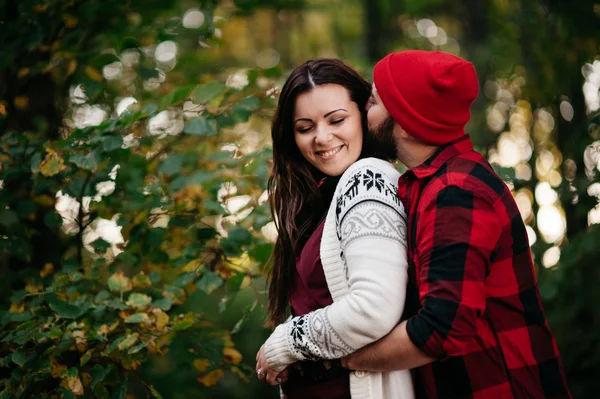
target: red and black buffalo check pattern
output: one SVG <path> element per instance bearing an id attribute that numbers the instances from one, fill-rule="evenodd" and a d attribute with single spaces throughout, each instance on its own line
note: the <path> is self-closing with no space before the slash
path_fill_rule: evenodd
<path id="1" fill-rule="evenodd" d="M 570 398 L 556 343 L 547 323 L 541 303 L 524 223 L 510 191 L 482 155 L 474 151 L 469 135 L 439 149 L 428 161 L 406 172 L 399 180 L 399 196 L 408 210 L 408 244 L 412 283 L 418 295 L 418 313 L 408 319 L 407 331 L 414 344 L 427 354 L 440 360 L 417 370 L 416 389 L 426 398 Z"/>

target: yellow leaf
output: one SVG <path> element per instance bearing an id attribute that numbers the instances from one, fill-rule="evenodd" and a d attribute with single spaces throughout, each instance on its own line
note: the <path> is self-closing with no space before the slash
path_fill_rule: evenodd
<path id="1" fill-rule="evenodd" d="M 45 176 L 52 176 L 57 174 L 64 170 L 66 167 L 63 160 L 58 153 L 57 154 L 54 150 L 48 149 L 48 153 L 43 161 L 40 165 L 40 172 Z"/>
<path id="2" fill-rule="evenodd" d="M 240 377 L 243 381 L 248 382 L 249 380 L 248 375 L 244 374 L 238 367 L 232 366 L 231 369 L 232 372 Z"/>
<path id="3" fill-rule="evenodd" d="M 82 396 L 84 393 L 84 391 L 82 383 L 79 377 L 75 377 L 68 377 L 67 382 L 68 388 L 72 391 L 74 395 L 78 396 Z"/>
<path id="4" fill-rule="evenodd" d="M 134 359 L 130 357 L 129 357 L 122 359 L 122 364 L 125 369 L 131 370 L 135 370 L 141 365 L 141 361 L 139 360 Z"/>
<path id="5" fill-rule="evenodd" d="M 44 287 L 41 285 L 34 285 L 31 283 L 27 283 L 25 287 L 25 290 L 30 293 L 37 293 L 41 291 Z"/>
<path id="6" fill-rule="evenodd" d="M 52 359 L 51 362 L 51 374 L 53 378 L 59 378 L 62 372 L 66 370 L 68 368 L 64 365 L 59 364 L 56 360 Z"/>
<path id="7" fill-rule="evenodd" d="M 29 68 L 24 67 L 24 68 L 19 69 L 17 76 L 19 79 L 24 77 L 28 75 L 29 73 Z"/>
<path id="8" fill-rule="evenodd" d="M 130 279 L 121 271 L 119 271 L 111 276 L 108 280 L 108 285 L 110 290 L 114 292 L 126 292 L 132 290 L 132 284 Z"/>
<path id="9" fill-rule="evenodd" d="M 45 5 L 39 4 L 33 7 L 33 11 L 39 13 L 44 13 L 46 10 L 48 6 L 49 5 Z"/>
<path id="10" fill-rule="evenodd" d="M 29 98 L 25 96 L 16 96 L 14 99 L 14 103 L 16 108 L 21 110 L 25 110 L 28 109 L 29 105 Z"/>
<path id="11" fill-rule="evenodd" d="M 25 309 L 24 304 L 22 304 L 12 303 L 9 310 L 9 313 L 22 313 L 24 310 Z"/>
<path id="12" fill-rule="evenodd" d="M 67 14 L 68 15 L 64 15 L 63 18 L 65 22 L 65 26 L 70 29 L 76 26 L 78 22 L 77 18 Z"/>
<path id="13" fill-rule="evenodd" d="M 82 372 L 81 375 L 81 377 L 83 381 L 84 386 L 89 386 L 91 382 L 92 378 L 90 374 L 85 372 Z"/>
<path id="14" fill-rule="evenodd" d="M 193 365 L 199 372 L 203 372 L 207 370 L 208 369 L 210 365 L 210 361 L 207 359 L 203 358 L 201 359 L 196 359 L 193 361 Z"/>
<path id="15" fill-rule="evenodd" d="M 236 365 L 240 363 L 242 359 L 242 357 L 241 353 L 234 348 L 230 348 L 226 347 L 223 350 L 223 359 L 228 363 Z"/>
<path id="16" fill-rule="evenodd" d="M 0 101 L 0 115 L 5 116 L 7 115 L 6 107 L 6 103 L 2 101 Z"/>
<path id="17" fill-rule="evenodd" d="M 160 309 L 156 308 L 152 310 L 152 312 L 156 319 L 156 326 L 157 330 L 161 331 L 165 329 L 169 322 L 169 315 L 167 314 L 163 311 Z"/>
<path id="18" fill-rule="evenodd" d="M 101 81 L 104 79 L 103 78 L 102 74 L 95 69 L 89 66 L 86 66 L 84 71 L 87 76 L 92 79 L 97 81 Z"/>
<path id="19" fill-rule="evenodd" d="M 44 278 L 45 277 L 46 277 L 54 271 L 54 267 L 52 263 L 46 263 L 43 268 L 40 272 L 40 277 Z"/>
<path id="20" fill-rule="evenodd" d="M 214 386 L 223 376 L 224 374 L 222 370 L 221 369 L 217 369 L 203 376 L 197 377 L 197 381 L 208 387 Z"/>
<path id="21" fill-rule="evenodd" d="M 77 65 L 77 61 L 73 59 L 71 59 L 68 65 L 67 70 L 67 76 L 70 76 L 76 69 Z"/>

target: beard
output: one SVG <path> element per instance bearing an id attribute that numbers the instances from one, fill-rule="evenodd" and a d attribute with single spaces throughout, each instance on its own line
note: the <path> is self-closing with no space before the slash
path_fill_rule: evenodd
<path id="1" fill-rule="evenodd" d="M 387 160 L 397 160 L 398 144 L 393 133 L 395 122 L 390 115 L 386 119 L 373 129 L 369 128 L 368 132 L 365 136 L 365 147 L 369 148 L 369 152 L 371 152 L 373 156 Z"/>

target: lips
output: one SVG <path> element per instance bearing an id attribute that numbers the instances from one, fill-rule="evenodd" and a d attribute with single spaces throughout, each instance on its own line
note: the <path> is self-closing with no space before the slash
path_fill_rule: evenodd
<path id="1" fill-rule="evenodd" d="M 325 151 L 317 151 L 314 153 L 318 155 L 321 157 L 326 158 L 330 158 L 336 155 L 342 149 L 344 145 L 341 145 L 327 150 Z"/>

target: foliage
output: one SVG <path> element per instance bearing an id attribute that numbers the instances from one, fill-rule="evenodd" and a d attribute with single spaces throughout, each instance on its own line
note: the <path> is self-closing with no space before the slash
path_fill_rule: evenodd
<path id="1" fill-rule="evenodd" d="M 248 83 L 242 87 L 226 86 L 223 76 L 215 75 L 205 84 L 164 86 L 157 91 L 141 90 L 133 94 L 125 83 L 106 81 L 101 72 L 105 66 L 122 59 L 128 50 L 137 59 L 130 71 L 133 84 L 145 85 L 162 72 L 151 67 L 155 56 L 142 51 L 139 41 L 129 37 L 115 43 L 117 54 L 96 55 L 116 37 L 110 30 L 125 31 L 141 15 L 132 13 L 119 2 L 54 2 L 28 1 L 11 10 L 21 17 L 2 31 L 4 41 L 16 38 L 1 56 L 4 76 L 24 80 L 22 85 L 4 88 L 0 124 L 4 128 L 0 142 L 1 166 L 0 215 L 2 288 L 11 293 L 2 299 L 0 310 L 0 398 L 71 397 L 125 398 L 131 387 L 141 386 L 148 396 L 162 397 L 137 371 L 150 357 L 165 355 L 173 342 L 192 335 L 198 344 L 187 366 L 196 371 L 200 383 L 212 387 L 228 370 L 244 379 L 254 370 L 243 362 L 232 338 L 257 304 L 258 296 L 239 322 L 226 327 L 189 308 L 189 297 L 198 290 L 219 297 L 219 311 L 224 312 L 241 288 L 252 284 L 270 255 L 270 245 L 259 232 L 269 220 L 266 205 L 258 201 L 267 186 L 269 149 L 246 153 L 239 149 L 222 151 L 223 143 L 231 142 L 235 127 L 247 125 L 257 110 L 273 108 L 273 99 L 257 86 L 257 79 L 270 80 L 260 72 L 248 71 Z M 104 122 L 91 126 L 58 123 L 46 112 L 35 113 L 41 104 L 58 113 L 77 114 L 83 103 L 97 103 L 111 115 Z M 123 91 L 138 96 L 138 101 L 120 113 L 112 109 Z M 36 80 L 57 96 L 42 98 L 45 93 L 22 93 Z M 227 200 L 237 196 L 249 196 L 243 208 L 230 211 Z M 157 18 L 164 7 L 146 3 L 145 17 Z M 167 24 L 157 31 L 159 39 L 178 27 Z M 150 44 L 149 32 L 141 27 L 133 32 Z M 156 120 L 168 115 L 172 124 L 157 129 Z M 69 95 L 69 89 L 81 87 L 80 99 Z M 96 37 L 99 22 L 110 21 Z M 25 67 L 21 58 L 34 58 L 34 63 Z M 127 15 L 129 19 L 112 24 L 113 19 Z"/>
<path id="2" fill-rule="evenodd" d="M 577 5 L 555 0 L 481 2 L 477 0 L 377 0 L 267 0 L 128 0 L 26 0 L 3 2 L 0 9 L 0 275 L 0 393 L 0 397 L 124 397 L 128 395 L 186 397 L 190 395 L 216 397 L 235 395 L 231 387 L 239 382 L 240 397 L 276 394 L 247 384 L 254 353 L 266 335 L 259 310 L 263 271 L 272 247 L 260 230 L 270 221 L 264 197 L 270 154 L 264 145 L 276 93 L 287 67 L 329 53 L 366 69 L 387 52 L 407 48 L 437 49 L 454 52 L 476 63 L 481 89 L 468 129 L 477 148 L 488 155 L 515 193 L 527 194 L 532 209 L 525 221 L 538 238 L 533 247 L 546 314 L 558 342 L 574 397 L 593 397 L 600 363 L 596 285 L 599 229 L 588 225 L 588 212 L 598 206 L 599 116 L 587 110 L 581 86 L 597 78 L 582 66 L 596 62 L 600 41 L 597 28 L 598 8 L 592 0 L 577 1 Z M 552 204 L 565 216 L 566 236 L 555 241 L 542 238 L 536 188 L 554 177 L 551 187 L 561 196 Z M 497 154 L 507 133 L 520 135 L 532 153 L 518 165 L 498 165 Z M 201 23 L 186 28 L 181 15 L 192 8 L 202 12 Z M 560 261 L 555 267 L 541 268 L 546 251 L 560 248 Z M 156 57 L 159 44 L 171 43 L 172 60 Z M 259 57 L 277 60 L 275 67 L 253 69 Z M 92 111 L 103 113 L 102 123 L 86 121 Z M 539 167 L 550 153 L 553 160 L 542 174 Z M 574 110 L 569 120 L 563 115 L 565 104 Z M 501 111 L 500 124 L 489 123 Z"/>

